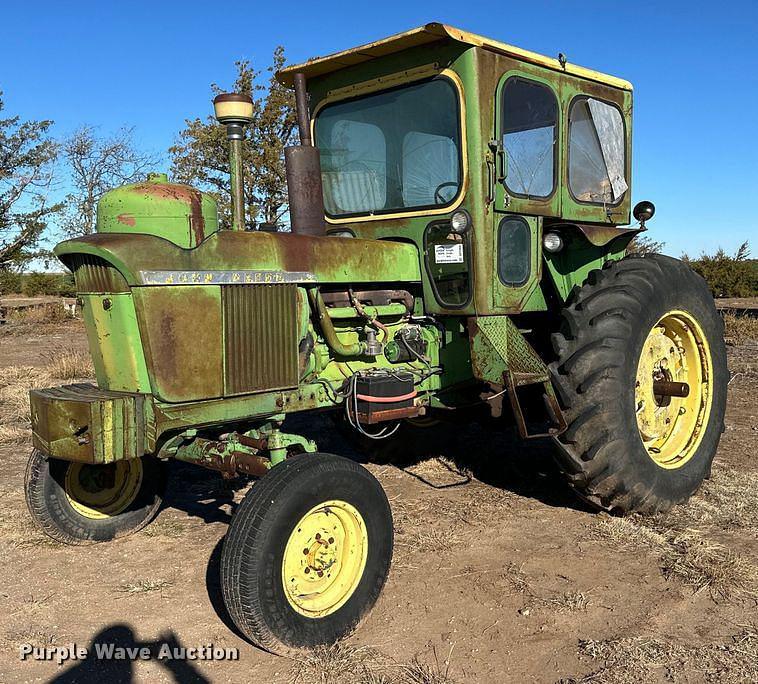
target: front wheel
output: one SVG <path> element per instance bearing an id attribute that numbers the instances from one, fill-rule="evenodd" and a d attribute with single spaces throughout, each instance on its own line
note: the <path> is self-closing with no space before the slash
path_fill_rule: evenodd
<path id="1" fill-rule="evenodd" d="M 602 509 L 624 513 L 655 513 L 687 499 L 709 474 L 723 427 L 728 376 L 722 322 L 705 282 L 681 261 L 658 254 L 641 257 L 627 257 L 593 272 L 564 311 L 561 331 L 552 337 L 558 359 L 550 369 L 569 427 L 557 440 L 560 462 L 572 487 L 587 501 Z"/>
<path id="2" fill-rule="evenodd" d="M 106 541 L 135 532 L 149 523 L 161 505 L 166 482 L 165 465 L 157 459 L 150 457 L 117 461 L 113 463 L 97 465 L 65 461 L 48 457 L 34 449 L 28 462 L 25 480 L 25 490 L 27 505 L 34 522 L 45 534 L 60 542 L 72 545 Z"/>
<path id="3" fill-rule="evenodd" d="M 256 645 L 275 653 L 333 643 L 353 630 L 376 601 L 388 575 L 393 550 L 393 527 L 390 507 L 381 485 L 365 468 L 349 460 L 329 454 L 299 454 L 276 466 L 251 488 L 234 515 L 223 548 L 221 563 L 221 584 L 225 605 L 237 627 Z"/>

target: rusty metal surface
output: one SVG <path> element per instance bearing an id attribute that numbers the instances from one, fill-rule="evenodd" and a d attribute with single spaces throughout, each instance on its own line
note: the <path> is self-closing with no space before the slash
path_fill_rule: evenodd
<path id="1" fill-rule="evenodd" d="M 306 79 L 304 73 L 295 73 L 293 77 L 293 83 L 295 92 L 296 110 L 297 119 L 300 144 L 304 146 L 312 146 L 309 105 L 309 100 L 306 85 Z"/>
<path id="2" fill-rule="evenodd" d="M 160 399 L 167 402 L 178 402 L 221 397 L 223 392 L 223 333 L 220 286 L 198 287 L 165 286 L 152 288 L 134 288 L 133 293 L 153 392 Z"/>
<path id="3" fill-rule="evenodd" d="M 211 196 L 190 186 L 170 183 L 164 174 L 151 174 L 147 181 L 125 185 L 110 191 L 99 201 L 97 212 L 97 233 L 155 234 L 169 240 L 181 247 L 190 248 L 198 245 L 209 235 L 218 230 L 216 203 Z"/>
<path id="4" fill-rule="evenodd" d="M 125 279 L 114 267 L 104 260 L 96 256 L 83 254 L 75 254 L 70 257 L 67 264 L 74 274 L 77 293 L 112 293 L 129 292 L 129 287 Z"/>
<path id="5" fill-rule="evenodd" d="M 604 246 L 619 237 L 625 236 L 630 239 L 644 230 L 643 228 L 635 227 L 620 228 L 614 225 L 597 225 L 582 223 L 566 222 L 561 221 L 546 223 L 544 228 L 545 232 L 553 231 L 572 230 L 577 230 L 581 232 L 592 245 L 599 247 Z"/>
<path id="6" fill-rule="evenodd" d="M 98 234 L 63 242 L 56 246 L 55 253 L 66 263 L 71 254 L 81 253 L 98 255 L 116 266 L 130 285 L 141 285 L 139 271 L 161 271 L 167 268 L 183 271 L 229 271 L 262 270 L 313 273 L 317 281 L 324 283 L 419 282 L 421 278 L 418 249 L 414 245 L 390 241 L 259 232 L 221 231 L 208 238 L 197 249 L 182 249 L 170 242 L 151 235 L 137 234 Z"/>
<path id="7" fill-rule="evenodd" d="M 632 86 L 628 81 L 563 61 L 545 56 L 475 34 L 444 24 L 434 22 L 380 40 L 326 56 L 314 58 L 305 63 L 291 66 L 280 71 L 277 75 L 278 80 L 286 85 L 292 85 L 295 73 L 304 73 L 308 78 L 322 75 L 415 47 L 424 46 L 443 40 L 451 40 L 492 52 L 506 55 L 559 72 L 575 74 L 589 80 L 605 83 L 617 88 L 631 90 Z"/>
<path id="8" fill-rule="evenodd" d="M 653 385 L 653 391 L 654 395 L 666 397 L 685 397 L 689 396 L 690 388 L 688 384 L 683 382 L 670 381 L 666 380 L 654 380 Z"/>
<path id="9" fill-rule="evenodd" d="M 292 232 L 299 235 L 321 236 L 325 233 L 325 214 L 319 149 L 312 146 L 301 145 L 285 147 L 286 178 L 288 191 L 290 220 Z"/>
<path id="10" fill-rule="evenodd" d="M 358 290 L 353 292 L 356 299 L 364 305 L 377 306 L 384 306 L 394 303 L 403 303 L 410 314 L 413 310 L 415 298 L 409 291 L 397 289 L 380 289 L 376 290 Z M 350 307 L 352 304 L 348 291 L 321 292 L 322 298 L 328 307 Z"/>
<path id="11" fill-rule="evenodd" d="M 50 456 L 67 460 L 90 463 L 108 463 L 121 459 L 141 457 L 146 452 L 144 395 L 112 392 L 101 390 L 91 384 L 77 384 L 30 391 L 32 438 L 34 447 Z"/>
<path id="12" fill-rule="evenodd" d="M 222 287 L 225 361 L 224 366 L 224 392 L 226 396 L 257 391 L 297 387 L 299 374 L 298 365 L 297 292 L 296 285 L 232 285 Z"/>
<path id="13" fill-rule="evenodd" d="M 475 377 L 485 382 L 503 384 L 504 373 L 512 373 L 516 385 L 544 382 L 550 378 L 547 367 L 508 316 L 487 316 L 483 317 L 469 318 L 468 324 L 471 347 L 472 370 Z"/>
<path id="14" fill-rule="evenodd" d="M 417 417 L 422 414 L 423 406 L 409 406 L 394 409 L 380 410 L 374 410 L 369 414 L 359 412 L 357 415 L 361 424 L 375 424 L 388 421 Z"/>

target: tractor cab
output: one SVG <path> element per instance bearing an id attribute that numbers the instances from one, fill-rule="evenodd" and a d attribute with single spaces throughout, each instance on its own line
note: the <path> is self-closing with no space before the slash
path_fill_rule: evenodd
<path id="1" fill-rule="evenodd" d="M 556 60 L 435 22 L 373 43 L 289 67 L 278 74 L 282 83 L 297 86 L 296 74 L 305 81 L 309 97 L 308 121 L 320 158 L 326 231 L 329 235 L 413 242 L 423 257 L 424 287 L 428 310 L 437 313 L 495 314 L 542 310 L 555 290 L 562 299 L 574 283 L 564 277 L 622 250 L 635 233 L 619 227 L 630 222 L 632 86 L 626 81 L 571 64 L 561 54 Z M 552 275 L 547 288 L 540 285 L 544 269 Z M 571 259 L 560 252 L 571 241 Z"/>

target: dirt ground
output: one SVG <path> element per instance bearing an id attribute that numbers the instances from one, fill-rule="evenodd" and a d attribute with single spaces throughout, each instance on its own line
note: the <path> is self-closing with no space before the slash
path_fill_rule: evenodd
<path id="1" fill-rule="evenodd" d="M 378 604 L 355 634 L 344 643 L 293 660 L 269 655 L 244 642 L 233 629 L 221 601 L 218 574 L 220 550 L 232 510 L 245 490 L 230 491 L 213 472 L 178 464 L 173 466 L 166 503 L 155 522 L 135 535 L 96 547 L 66 547 L 50 541 L 32 527 L 23 502 L 23 472 L 30 447 L 23 398 L 28 385 L 62 383 L 88 372 L 82 323 L 19 323 L 0 330 L 0 528 L 0 681 L 278 682 L 384 684 L 441 684 L 445 682 L 744 682 L 758 679 L 758 460 L 758 341 L 730 348 L 731 379 L 726 426 L 712 477 L 691 501 L 661 519 L 618 519 L 592 512 L 576 501 L 561 483 L 546 444 L 518 444 L 507 428 L 485 423 L 443 425 L 420 434 L 408 431 L 391 449 L 396 459 L 388 464 L 368 463 L 387 491 L 396 523 L 396 550 L 391 575 Z M 150 661 L 103 663 L 93 659 L 62 664 L 19 660 L 19 645 L 87 645 L 110 641 L 133 646 L 166 642 L 191 648 L 209 644 L 240 649 L 238 661 Z M 291 421 L 318 440 L 320 449 L 365 459 L 334 430 L 328 417 L 308 417 Z"/>

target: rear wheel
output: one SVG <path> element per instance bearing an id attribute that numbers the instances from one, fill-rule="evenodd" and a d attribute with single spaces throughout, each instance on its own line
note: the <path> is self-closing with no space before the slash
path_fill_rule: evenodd
<path id="1" fill-rule="evenodd" d="M 150 522 L 160 507 L 165 487 L 165 468 L 163 463 L 152 457 L 117 461 L 113 463 L 97 465 L 64 461 L 47 457 L 35 449 L 31 454 L 27 467 L 25 485 L 27 505 L 34 521 L 41 530 L 58 541 L 69 544 L 107 541 L 137 531 Z"/>
<path id="2" fill-rule="evenodd" d="M 379 483 L 365 468 L 349 460 L 328 454 L 300 454 L 278 465 L 252 487 L 234 515 L 223 548 L 221 564 L 221 583 L 225 604 L 237 627 L 255 644 L 272 652 L 285 653 L 291 650 L 332 643 L 352 631 L 376 601 L 389 572 L 393 543 L 392 517 L 387 499 Z"/>
<path id="3" fill-rule="evenodd" d="M 553 338 L 558 360 L 550 366 L 554 383 L 570 427 L 558 438 L 559 460 L 572 487 L 586 500 L 600 508 L 625 513 L 636 511 L 654 514 L 688 498 L 709 474 L 723 426 L 728 375 L 722 323 L 705 282 L 682 262 L 659 254 L 642 257 L 628 257 L 593 273 L 563 312 L 562 329 Z"/>

